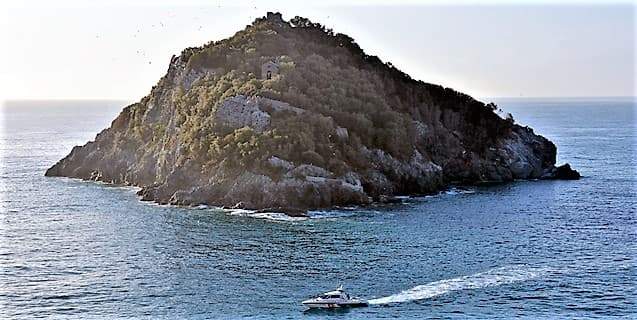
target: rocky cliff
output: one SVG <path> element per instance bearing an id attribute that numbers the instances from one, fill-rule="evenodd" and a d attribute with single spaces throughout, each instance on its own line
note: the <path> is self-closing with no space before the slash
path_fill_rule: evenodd
<path id="1" fill-rule="evenodd" d="M 521 179 L 580 178 L 569 166 L 555 168 L 556 146 L 529 128 L 499 117 L 493 104 L 486 105 L 454 90 L 414 80 L 391 65 L 364 53 L 351 38 L 299 17 L 286 21 L 278 14 L 269 13 L 230 38 L 186 50 L 171 60 L 167 73 L 146 97 L 124 109 L 111 125 L 84 146 L 74 147 L 71 153 L 48 170 L 46 176 L 63 176 L 138 186 L 143 200 L 182 205 L 204 204 L 299 213 L 308 209 L 367 203 L 395 195 L 432 193 L 452 183 L 472 183 Z"/>

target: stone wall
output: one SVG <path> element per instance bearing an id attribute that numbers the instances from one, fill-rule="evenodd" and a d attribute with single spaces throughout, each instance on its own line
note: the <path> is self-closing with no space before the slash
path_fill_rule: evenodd
<path id="1" fill-rule="evenodd" d="M 267 61 L 269 62 L 264 63 L 261 68 L 261 78 L 264 79 L 268 79 L 278 74 L 279 72 L 279 64 L 275 62 L 271 61 Z M 268 73 L 270 73 L 270 77 L 268 77 Z"/>

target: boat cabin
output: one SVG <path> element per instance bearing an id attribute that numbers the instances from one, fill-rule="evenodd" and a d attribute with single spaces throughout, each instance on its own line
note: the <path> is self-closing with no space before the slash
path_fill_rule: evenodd
<path id="1" fill-rule="evenodd" d="M 319 296 L 319 298 L 324 299 L 350 299 L 349 295 L 346 293 L 340 290 L 335 290 L 337 291 L 332 291 L 324 293 Z"/>

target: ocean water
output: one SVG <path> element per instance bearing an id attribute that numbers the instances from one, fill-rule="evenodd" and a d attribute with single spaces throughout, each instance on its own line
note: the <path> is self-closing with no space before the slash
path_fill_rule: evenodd
<path id="1" fill-rule="evenodd" d="M 279 214 L 256 214 L 246 211 L 227 212 L 210 207 L 179 208 L 139 202 L 134 189 L 63 178 L 44 178 L 44 171 L 77 145 L 84 143 L 109 124 L 125 103 L 110 101 L 51 101 L 6 103 L 2 110 L 0 189 L 0 319 L 53 318 L 106 319 L 116 318 L 167 319 L 223 319 L 242 318 L 265 319 L 328 318 L 332 319 L 431 318 L 460 319 L 637 318 L 637 276 L 635 258 L 637 252 L 635 103 L 625 99 L 496 100 L 521 123 L 529 125 L 558 144 L 559 162 L 569 162 L 585 176 L 580 181 L 529 181 L 451 189 L 434 196 L 403 198 L 403 204 L 313 212 L 310 219 L 291 219 Z M 335 288 L 341 282 L 352 294 L 371 300 L 368 308 L 323 312 L 306 312 L 299 302 L 314 294 Z"/>

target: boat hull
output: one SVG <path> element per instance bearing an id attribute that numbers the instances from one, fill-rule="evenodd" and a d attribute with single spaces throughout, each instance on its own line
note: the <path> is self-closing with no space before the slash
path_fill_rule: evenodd
<path id="1" fill-rule="evenodd" d="M 340 308 L 363 307 L 367 307 L 369 303 L 361 301 L 356 302 L 337 303 L 317 302 L 304 302 L 303 305 L 309 308 L 313 308 L 329 309 Z"/>

